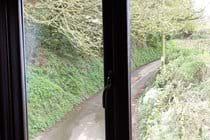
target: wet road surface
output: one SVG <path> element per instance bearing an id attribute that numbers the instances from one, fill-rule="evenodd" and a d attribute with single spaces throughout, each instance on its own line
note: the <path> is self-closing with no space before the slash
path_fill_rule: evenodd
<path id="1" fill-rule="evenodd" d="M 102 96 L 100 93 L 85 101 L 78 106 L 71 112 L 65 116 L 63 120 L 59 122 L 51 128 L 34 139 L 35 140 L 105 140 L 105 125 L 104 110 L 102 106 Z M 137 108 L 136 106 L 138 97 L 141 95 L 139 95 L 145 88 L 145 86 L 149 80 L 150 79 L 154 76 L 160 66 L 160 61 L 158 60 L 146 65 L 141 67 L 137 70 L 132 73 L 131 81 L 132 85 L 132 101 L 132 113 L 135 113 Z M 133 122 L 133 130 L 134 134 L 133 137 L 136 137 L 135 133 L 137 125 L 136 124 L 137 120 L 138 120 L 136 115 L 132 115 Z"/>

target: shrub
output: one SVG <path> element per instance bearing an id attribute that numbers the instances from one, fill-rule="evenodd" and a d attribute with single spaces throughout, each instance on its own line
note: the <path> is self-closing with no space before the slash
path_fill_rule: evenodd
<path id="1" fill-rule="evenodd" d="M 41 77 L 36 74 L 28 74 L 27 81 L 28 85 L 27 90 L 29 94 L 28 93 L 28 97 L 29 127 L 30 133 L 33 134 L 45 129 L 53 124 L 63 116 L 66 112 L 70 111 L 75 103 L 78 103 L 79 99 L 75 96 L 73 94 L 69 94 L 67 93 L 58 85 L 49 80 L 48 77 Z"/>
<path id="2" fill-rule="evenodd" d="M 80 5 L 78 8 L 79 15 L 76 13 L 67 15 L 70 22 L 66 24 L 70 27 L 66 32 L 66 27 L 64 30 L 57 27 L 57 23 L 63 26 L 63 18 L 64 12 L 59 14 L 62 18 L 56 18 L 54 22 L 48 24 L 46 20 L 45 24 L 41 21 L 32 18 L 47 18 L 45 17 L 53 18 L 52 14 L 48 10 L 53 10 L 47 5 L 50 1 L 37 1 L 34 6 L 32 3 L 25 2 L 25 8 L 26 19 L 25 23 L 26 27 L 25 33 L 26 45 L 27 75 L 27 81 L 29 108 L 29 129 L 31 137 L 53 125 L 57 121 L 63 117 L 65 113 L 70 112 L 73 107 L 92 95 L 96 94 L 99 90 L 103 88 L 103 62 L 102 55 L 103 53 L 101 40 L 102 30 L 101 14 L 101 6 L 99 1 L 94 1 L 94 9 L 92 9 L 88 6 L 93 6 L 91 1 L 89 1 L 87 6 L 83 1 L 79 0 L 72 3 L 77 6 L 78 2 L 84 4 L 84 10 Z M 158 46 L 158 35 L 153 35 L 149 37 L 147 42 L 150 47 L 145 48 L 141 48 L 141 42 L 137 41 L 135 46 L 132 50 L 132 68 L 135 69 L 140 66 L 160 58 L 160 49 Z M 56 1 L 52 2 L 53 6 L 56 6 Z M 91 9 L 91 13 L 84 12 Z M 74 24 L 80 22 L 82 24 Z M 46 13 L 45 16 L 40 16 Z M 96 9 L 97 13 L 94 12 Z"/>
<path id="3" fill-rule="evenodd" d="M 161 46 L 161 35 L 157 33 L 155 34 L 156 33 L 152 34 L 148 34 L 146 37 L 146 43 L 148 47 L 155 47 L 153 48 L 158 47 L 160 48 Z"/>
<path id="4" fill-rule="evenodd" d="M 146 92 L 140 99 L 140 139 L 143 140 L 151 139 L 162 140 L 172 140 L 205 139 L 210 139 L 210 123 L 210 119 L 209 115 L 210 111 L 209 107 L 210 105 L 210 90 L 209 86 L 210 82 L 210 77 L 208 72 L 209 66 L 209 61 L 204 61 L 210 58 L 210 54 L 208 51 L 204 56 L 203 52 L 198 49 L 175 47 L 168 47 L 168 62 L 165 69 L 161 70 L 157 77 L 155 82 L 151 89 Z"/>
<path id="5" fill-rule="evenodd" d="M 28 92 L 29 124 L 29 128 L 31 137 L 40 132 L 53 125 L 57 121 L 63 117 L 65 113 L 70 112 L 74 106 L 90 96 L 97 93 L 103 86 L 103 64 L 101 58 L 97 57 L 92 57 L 85 60 L 82 55 L 79 55 L 75 53 L 69 53 L 69 55 L 60 56 L 52 50 L 43 48 L 39 48 L 37 56 L 33 64 L 27 64 L 27 84 Z"/>
<path id="6" fill-rule="evenodd" d="M 155 60 L 160 59 L 161 55 L 161 48 L 159 47 L 154 48 L 152 47 L 147 47 L 143 48 L 139 47 L 134 47 L 136 48 L 132 48 L 132 69 L 134 70 L 140 66 L 146 64 L 147 64 Z"/>

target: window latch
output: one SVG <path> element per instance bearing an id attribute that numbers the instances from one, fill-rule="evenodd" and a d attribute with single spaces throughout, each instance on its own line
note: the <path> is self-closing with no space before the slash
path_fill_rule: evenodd
<path id="1" fill-rule="evenodd" d="M 112 85 L 112 72 L 110 71 L 109 70 L 108 75 L 106 79 L 106 82 L 103 93 L 103 106 L 106 110 L 107 106 L 107 103 L 108 93 Z"/>

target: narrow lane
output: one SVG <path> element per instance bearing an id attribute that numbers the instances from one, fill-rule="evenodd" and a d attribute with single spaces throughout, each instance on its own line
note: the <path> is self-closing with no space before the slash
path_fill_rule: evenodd
<path id="1" fill-rule="evenodd" d="M 66 118 L 57 123 L 57 124 L 47 131 L 42 133 L 39 137 L 38 137 L 33 140 L 104 140 L 105 138 L 105 132 L 104 125 L 105 121 L 104 116 L 104 111 L 102 107 L 102 96 L 100 93 L 96 95 L 85 101 L 78 106 L 71 112 L 64 117 Z M 147 83 L 154 75 L 157 71 L 160 66 L 160 60 L 156 61 L 141 67 L 137 70 L 132 73 L 132 100 L 136 100 L 139 96 L 139 95 L 144 88 Z M 133 118 L 134 133 L 136 133 L 136 125 L 137 116 L 133 114 L 132 118 Z M 135 101 L 131 103 L 134 109 L 135 110 L 131 109 L 134 114 L 136 111 L 136 101 Z M 134 137 L 136 137 L 135 134 Z"/>

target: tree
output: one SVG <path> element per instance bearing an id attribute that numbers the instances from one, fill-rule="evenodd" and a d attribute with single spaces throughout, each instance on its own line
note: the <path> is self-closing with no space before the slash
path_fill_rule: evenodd
<path id="1" fill-rule="evenodd" d="M 97 54 L 99 49 L 102 47 L 102 13 L 101 0 L 38 0 L 29 0 L 25 2 L 25 13 L 26 19 L 31 20 L 34 22 L 50 26 L 58 30 L 58 32 L 62 34 L 67 37 L 69 41 L 76 49 L 80 50 L 89 54 Z M 165 36 L 169 34 L 177 32 L 186 28 L 186 24 L 190 22 L 193 23 L 195 20 L 200 18 L 200 11 L 195 11 L 193 8 L 192 0 L 131 0 L 131 21 L 132 25 L 131 31 L 132 39 L 138 40 L 138 42 L 143 42 L 145 39 L 148 33 L 157 33 L 162 35 L 162 43 L 163 51 L 165 51 Z M 165 59 L 164 52 L 163 53 L 163 64 Z"/>
<path id="2" fill-rule="evenodd" d="M 171 33 L 175 33 L 185 28 L 187 23 L 192 22 L 200 18 L 201 16 L 201 11 L 196 11 L 194 10 L 192 0 L 133 0 L 131 1 L 132 13 L 132 36 L 141 38 L 142 40 L 149 33 L 160 33 L 162 36 L 162 47 L 163 53 L 162 60 L 163 64 L 165 63 L 165 59 L 166 35 L 167 35 Z"/>
<path id="3" fill-rule="evenodd" d="M 49 26 L 54 28 L 60 33 L 64 35 L 69 41 L 76 50 L 82 51 L 88 54 L 94 55 L 98 53 L 102 46 L 102 9 L 100 0 L 66 0 L 36 0 L 35 2 L 26 1 L 24 8 L 25 18 L 33 22 Z"/>

